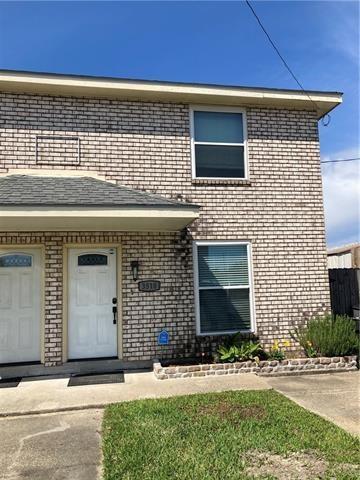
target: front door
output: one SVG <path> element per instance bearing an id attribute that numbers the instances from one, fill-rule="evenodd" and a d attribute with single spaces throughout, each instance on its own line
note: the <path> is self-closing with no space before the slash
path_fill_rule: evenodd
<path id="1" fill-rule="evenodd" d="M 0 363 L 39 362 L 41 357 L 40 342 L 41 280 L 41 253 L 39 249 L 17 250 L 0 250 Z"/>
<path id="2" fill-rule="evenodd" d="M 69 359 L 117 357 L 117 317 L 113 312 L 117 296 L 116 273 L 116 248 L 85 249 L 69 249 L 68 266 L 69 277 L 68 292 L 69 301 L 68 310 L 68 355 Z"/>

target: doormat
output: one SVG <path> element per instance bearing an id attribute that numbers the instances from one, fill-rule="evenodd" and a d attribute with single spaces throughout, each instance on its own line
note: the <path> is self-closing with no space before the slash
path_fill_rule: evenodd
<path id="1" fill-rule="evenodd" d="M 113 372 L 101 374 L 83 374 L 81 375 L 77 374 L 71 376 L 68 383 L 68 387 L 75 386 L 93 385 L 101 384 L 124 383 L 124 374 L 121 370 L 121 372 Z"/>
<path id="2" fill-rule="evenodd" d="M 13 388 L 18 386 L 22 379 L 22 377 L 14 377 L 16 378 L 11 378 L 1 379 L 0 382 L 0 388 Z"/>

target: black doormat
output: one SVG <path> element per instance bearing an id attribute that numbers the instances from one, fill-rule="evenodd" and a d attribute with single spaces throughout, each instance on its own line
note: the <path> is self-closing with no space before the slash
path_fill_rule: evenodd
<path id="1" fill-rule="evenodd" d="M 0 388 L 13 388 L 18 386 L 22 379 L 22 377 L 14 377 L 16 378 L 11 378 L 1 379 L 0 382 Z"/>
<path id="2" fill-rule="evenodd" d="M 108 372 L 110 373 L 96 374 L 83 374 L 81 375 L 77 374 L 71 376 L 68 383 L 68 387 L 75 386 L 92 385 L 101 384 L 124 383 L 124 372 Z"/>

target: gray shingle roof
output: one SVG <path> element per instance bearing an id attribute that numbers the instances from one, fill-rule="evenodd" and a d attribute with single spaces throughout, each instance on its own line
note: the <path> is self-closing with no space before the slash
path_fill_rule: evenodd
<path id="1" fill-rule="evenodd" d="M 197 205 L 175 201 L 156 195 L 134 190 L 90 177 L 57 177 L 30 175 L 8 175 L 0 178 L 0 205 L 7 206 L 48 206 L 109 207 L 114 208 L 118 207 L 159 208 L 197 208 Z"/>

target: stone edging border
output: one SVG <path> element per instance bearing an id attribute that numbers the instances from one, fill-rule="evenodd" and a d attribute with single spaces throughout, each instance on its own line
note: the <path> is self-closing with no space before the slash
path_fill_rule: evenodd
<path id="1" fill-rule="evenodd" d="M 345 356 L 343 357 L 327 357 L 309 358 L 289 359 L 281 361 L 275 360 L 261 361 L 259 362 L 251 361 L 194 365 L 162 366 L 159 360 L 154 360 L 153 367 L 153 371 L 156 378 L 160 380 L 178 378 L 204 377 L 206 376 L 236 374 L 249 373 L 255 373 L 259 375 L 274 376 L 307 373 L 345 372 L 357 370 L 357 356 Z"/>

